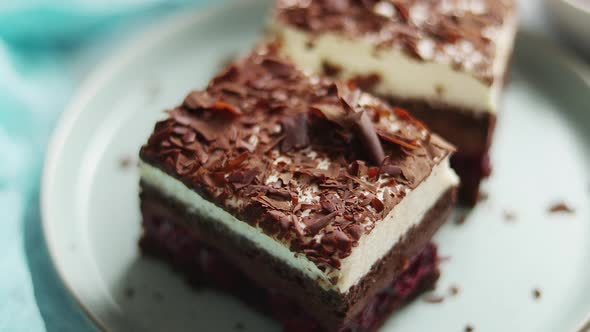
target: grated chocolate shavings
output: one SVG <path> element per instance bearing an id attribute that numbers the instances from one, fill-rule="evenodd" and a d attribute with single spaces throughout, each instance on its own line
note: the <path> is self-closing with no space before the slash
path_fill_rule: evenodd
<path id="1" fill-rule="evenodd" d="M 274 17 L 279 22 L 307 32 L 315 36 L 325 32 L 337 33 L 347 37 L 358 38 L 366 37 L 373 42 L 375 53 L 379 55 L 379 50 L 392 48 L 402 50 L 409 56 L 419 61 L 432 60 L 448 64 L 459 70 L 470 72 L 484 84 L 491 85 L 494 79 L 494 63 L 497 56 L 496 44 L 500 38 L 500 32 L 509 17 L 514 16 L 516 7 L 514 0 L 482 0 L 472 5 L 466 5 L 461 1 L 434 0 L 430 1 L 409 0 L 397 1 L 366 0 L 352 1 L 345 0 L 337 1 L 279 0 L 275 6 Z"/>
<path id="2" fill-rule="evenodd" d="M 339 268 L 341 259 L 347 257 L 364 234 L 369 232 L 405 197 L 406 191 L 415 188 L 428 176 L 435 165 L 453 152 L 453 148 L 401 109 L 391 109 L 385 103 L 362 94 L 352 83 L 336 82 L 328 78 L 309 77 L 279 55 L 275 44 L 260 46 L 251 54 L 229 65 L 211 81 L 205 90 L 191 92 L 181 104 L 168 112 L 168 118 L 156 124 L 153 133 L 140 153 L 141 159 L 176 178 L 205 198 L 242 220 L 282 242 L 296 254 L 304 254 L 322 270 Z"/>
<path id="3" fill-rule="evenodd" d="M 329 77 L 337 78 L 340 73 L 343 69 L 339 66 L 323 60 L 322 65 L 322 73 Z"/>
<path id="4" fill-rule="evenodd" d="M 281 144 L 281 152 L 288 152 L 294 149 L 300 149 L 305 147 L 309 145 L 309 137 L 307 123 L 307 117 L 305 113 L 299 113 L 292 117 L 287 117 L 283 118 L 281 122 L 285 136 Z"/>
<path id="5" fill-rule="evenodd" d="M 357 121 L 354 123 L 353 127 L 366 147 L 367 148 L 366 152 L 368 155 L 370 160 L 376 165 L 380 165 L 385 158 L 385 154 L 382 146 L 378 136 L 377 135 L 373 124 L 366 112 L 362 112 L 359 117 Z"/>
<path id="6" fill-rule="evenodd" d="M 372 74 L 362 75 L 358 75 L 352 78 L 351 79 L 352 82 L 359 88 L 364 91 L 371 91 L 381 82 L 381 78 L 379 74 L 373 73 Z"/>

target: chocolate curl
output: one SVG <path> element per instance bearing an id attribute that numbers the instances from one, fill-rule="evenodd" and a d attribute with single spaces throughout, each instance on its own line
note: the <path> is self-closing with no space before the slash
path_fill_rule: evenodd
<path id="1" fill-rule="evenodd" d="M 371 162 L 375 165 L 380 165 L 385 158 L 385 154 L 378 135 L 372 122 L 365 110 L 361 109 L 358 104 L 361 96 L 360 91 L 356 90 L 351 91 L 348 87 L 340 83 L 336 83 L 336 89 L 339 97 L 340 105 L 336 104 L 317 104 L 311 105 L 312 109 L 320 111 L 323 116 L 328 120 L 342 127 L 355 133 L 366 148 L 366 151 Z"/>
<path id="2" fill-rule="evenodd" d="M 367 153 L 372 162 L 376 165 L 380 165 L 385 158 L 385 154 L 382 146 L 378 136 L 376 133 L 373 123 L 369 118 L 366 112 L 362 111 L 360 114 L 359 120 L 353 124 L 353 128 L 355 132 L 359 137 L 363 144 L 367 149 Z"/>
<path id="3" fill-rule="evenodd" d="M 284 134 L 284 138 L 282 141 L 280 146 L 281 152 L 287 152 L 296 149 L 300 149 L 305 147 L 310 144 L 310 140 L 308 132 L 307 117 L 305 113 L 300 113 L 293 117 L 288 117 L 284 118 L 281 122 Z"/>

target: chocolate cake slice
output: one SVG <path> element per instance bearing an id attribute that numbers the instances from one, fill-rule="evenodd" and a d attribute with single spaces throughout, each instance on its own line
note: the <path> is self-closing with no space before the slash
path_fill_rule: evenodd
<path id="1" fill-rule="evenodd" d="M 301 67 L 314 72 L 323 73 L 339 78 L 356 80 L 360 87 L 389 101 L 392 105 L 406 107 L 419 119 L 457 147 L 458 151 L 450 161 L 461 178 L 459 201 L 470 206 L 477 202 L 480 181 L 491 173 L 491 167 L 488 155 L 500 102 L 500 96 L 507 73 L 517 26 L 517 16 L 513 0 L 311 0 L 276 0 L 271 31 L 281 40 L 281 51 Z"/>
<path id="2" fill-rule="evenodd" d="M 273 45 L 259 47 L 249 55 L 229 66 L 213 79 L 205 90 L 191 92 L 181 105 L 169 111 L 168 118 L 156 124 L 154 131 L 140 152 L 141 200 L 144 234 L 140 243 L 145 252 L 164 258 L 194 281 L 224 289 L 277 318 L 287 331 L 373 331 L 403 302 L 433 286 L 438 276 L 436 249 L 428 242 L 447 217 L 455 200 L 458 179 L 449 166 L 449 157 L 455 149 L 400 108 L 391 108 L 377 99 L 360 91 L 351 84 L 305 74 L 279 55 Z"/>

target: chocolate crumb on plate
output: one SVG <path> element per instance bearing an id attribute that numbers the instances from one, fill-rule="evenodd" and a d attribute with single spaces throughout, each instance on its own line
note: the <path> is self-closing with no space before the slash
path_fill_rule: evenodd
<path id="1" fill-rule="evenodd" d="M 490 195 L 486 192 L 480 191 L 478 195 L 478 202 L 482 202 L 488 200 L 489 196 Z"/>
<path id="2" fill-rule="evenodd" d="M 434 304 L 441 303 L 444 301 L 444 297 L 441 296 L 436 294 L 429 294 L 424 297 L 424 301 L 428 303 L 432 303 Z"/>
<path id="3" fill-rule="evenodd" d="M 514 222 L 516 219 L 516 215 L 513 211 L 509 210 L 505 210 L 503 214 L 505 222 Z"/>
<path id="4" fill-rule="evenodd" d="M 467 216 L 467 214 L 466 213 L 462 213 L 457 217 L 456 222 L 457 225 L 462 225 L 466 222 Z"/>
<path id="5" fill-rule="evenodd" d="M 535 300 L 537 300 L 541 298 L 542 294 L 540 289 L 539 288 L 535 288 L 534 290 L 533 288 L 533 296 Z"/>
<path id="6" fill-rule="evenodd" d="M 455 296 L 459 294 L 460 290 L 460 289 L 457 285 L 453 285 L 449 288 L 449 292 L 451 296 Z"/>
<path id="7" fill-rule="evenodd" d="M 464 331 L 467 332 L 472 332 L 476 329 L 471 325 L 468 325 L 466 326 Z"/>
<path id="8" fill-rule="evenodd" d="M 451 256 L 445 255 L 439 255 L 438 261 L 439 263 L 443 263 L 447 262 L 451 260 Z"/>
<path id="9" fill-rule="evenodd" d="M 119 161 L 119 167 L 122 169 L 127 169 L 131 166 L 133 162 L 133 158 L 129 156 L 123 156 Z"/>
<path id="10" fill-rule="evenodd" d="M 567 203 L 563 202 L 558 202 L 550 206 L 549 211 L 551 213 L 563 213 L 572 214 L 575 212 L 573 208 L 570 207 Z"/>

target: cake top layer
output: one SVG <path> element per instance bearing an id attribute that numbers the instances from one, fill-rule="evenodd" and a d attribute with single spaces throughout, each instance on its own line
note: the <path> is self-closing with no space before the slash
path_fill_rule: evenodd
<path id="1" fill-rule="evenodd" d="M 304 74 L 278 55 L 274 46 L 264 46 L 226 68 L 210 82 L 206 90 L 191 92 L 181 105 L 169 111 L 169 118 L 156 124 L 154 132 L 140 152 L 143 161 L 159 168 L 235 216 L 283 243 L 293 252 L 305 255 L 322 270 L 339 268 L 341 259 L 349 256 L 363 234 L 368 233 L 401 201 L 408 192 L 419 185 L 430 173 L 432 169 L 453 151 L 452 147 L 402 110 L 389 108 L 377 99 L 361 92 L 352 85 Z"/>
<path id="2" fill-rule="evenodd" d="M 508 18 L 514 17 L 515 7 L 513 0 L 277 0 L 274 17 L 281 22 L 315 34 L 333 32 L 356 38 L 367 37 L 374 43 L 376 48 L 395 48 L 420 61 L 434 61 L 451 64 L 455 68 L 470 72 L 489 85 L 494 81 L 494 62 L 496 55 L 496 44 L 500 38 Z"/>

